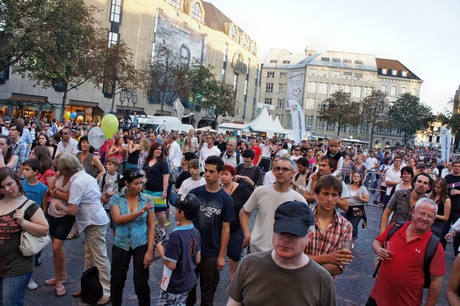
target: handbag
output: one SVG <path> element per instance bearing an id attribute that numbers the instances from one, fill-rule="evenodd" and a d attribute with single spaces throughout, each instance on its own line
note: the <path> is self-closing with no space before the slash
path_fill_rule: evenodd
<path id="1" fill-rule="evenodd" d="M 37 237 L 24 230 L 21 235 L 20 243 L 19 248 L 22 254 L 27 257 L 35 255 L 51 242 L 51 241 L 48 235 Z M 34 201 L 27 200 L 23 205 L 22 209 L 25 211 L 32 205 L 36 202 L 32 202 Z"/>

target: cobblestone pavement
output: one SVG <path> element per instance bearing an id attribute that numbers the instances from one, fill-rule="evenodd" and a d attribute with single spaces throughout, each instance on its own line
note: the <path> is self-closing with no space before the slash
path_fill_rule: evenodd
<path id="1" fill-rule="evenodd" d="M 372 276 L 374 269 L 373 262 L 375 255 L 371 248 L 371 244 L 378 231 L 378 223 L 382 208 L 370 205 L 365 208 L 368 216 L 368 225 L 366 229 L 359 228 L 359 236 L 353 252 L 354 259 L 343 275 L 337 277 L 337 305 L 364 305 L 373 286 L 374 282 Z M 59 298 L 55 296 L 54 286 L 44 286 L 44 280 L 54 277 L 54 272 L 51 249 L 49 245 L 44 251 L 42 257 L 43 264 L 35 269 L 33 279 L 41 286 L 36 290 L 26 292 L 26 305 L 86 305 L 77 298 L 73 298 L 71 294 L 79 288 L 79 280 L 83 267 L 83 237 L 78 239 L 67 241 L 65 245 L 66 249 L 69 275 L 69 280 L 66 285 L 67 295 Z M 154 306 L 159 292 L 159 285 L 163 266 L 160 260 L 156 260 L 150 268 L 150 284 L 152 300 Z M 229 282 L 228 266 L 221 273 L 221 280 L 215 298 L 215 305 L 225 305 L 228 297 L 225 293 L 225 289 Z M 132 280 L 132 271 L 130 270 L 124 291 L 124 305 L 137 305 L 137 301 Z M 448 244 L 446 254 L 446 267 L 449 275 L 454 257 L 451 244 Z M 443 289 L 438 305 L 447 305 L 445 292 L 448 276 L 444 276 Z M 112 241 L 112 234 L 108 233 L 107 242 L 110 247 Z M 109 258 L 111 258 L 111 248 L 109 248 Z"/>

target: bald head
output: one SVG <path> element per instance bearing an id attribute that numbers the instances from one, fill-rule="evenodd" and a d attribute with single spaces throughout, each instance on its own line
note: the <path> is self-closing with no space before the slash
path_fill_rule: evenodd
<path id="1" fill-rule="evenodd" d="M 232 155 L 234 153 L 237 146 L 237 141 L 234 139 L 229 139 L 227 143 L 227 145 L 226 150 L 228 155 Z"/>

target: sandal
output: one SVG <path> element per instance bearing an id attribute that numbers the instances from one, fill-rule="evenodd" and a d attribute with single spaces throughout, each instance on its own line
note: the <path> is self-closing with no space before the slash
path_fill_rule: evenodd
<path id="1" fill-rule="evenodd" d="M 52 278 L 44 281 L 45 285 L 49 286 L 56 285 L 56 278 Z M 67 283 L 67 278 L 64 279 L 64 277 L 61 281 L 63 285 L 64 284 Z"/>
<path id="2" fill-rule="evenodd" d="M 55 292 L 57 297 L 61 297 L 65 295 L 66 294 L 66 290 L 64 286 L 60 287 L 62 288 L 55 287 Z"/>
<path id="3" fill-rule="evenodd" d="M 69 240 L 76 239 L 74 238 L 79 238 L 79 232 L 73 232 L 69 233 L 66 239 Z"/>

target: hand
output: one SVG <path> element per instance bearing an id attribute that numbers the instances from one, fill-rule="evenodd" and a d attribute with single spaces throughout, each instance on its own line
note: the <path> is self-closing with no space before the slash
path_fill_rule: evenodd
<path id="1" fill-rule="evenodd" d="M 452 230 L 452 231 L 447 234 L 446 233 L 445 239 L 448 240 L 449 240 L 456 236 L 456 231 Z"/>
<path id="2" fill-rule="evenodd" d="M 156 247 L 157 250 L 160 257 L 161 258 L 163 258 L 164 254 L 164 247 L 161 243 L 161 242 L 157 244 Z"/>
<path id="3" fill-rule="evenodd" d="M 144 256 L 144 262 L 143 260 L 144 268 L 147 269 L 148 269 L 150 265 L 153 261 L 153 252 L 147 251 Z"/>
<path id="4" fill-rule="evenodd" d="M 455 195 L 459 194 L 459 191 L 455 189 L 452 189 L 450 193 L 450 195 Z"/>
<path id="5" fill-rule="evenodd" d="M 383 261 L 388 260 L 392 260 L 394 255 L 393 252 L 390 251 L 382 247 L 378 252 L 377 255 L 379 259 Z"/>
<path id="6" fill-rule="evenodd" d="M 20 225 L 23 223 L 24 219 L 24 211 L 20 209 L 16 209 L 16 210 L 13 217 L 15 218 L 17 223 Z"/>
<path id="7" fill-rule="evenodd" d="M 154 206 L 147 202 L 146 206 L 143 208 L 144 213 L 145 212 L 153 208 Z"/>
<path id="8" fill-rule="evenodd" d="M 316 172 L 314 173 L 310 176 L 310 179 L 313 181 L 311 182 L 316 182 L 318 179 L 317 173 Z"/>
<path id="9" fill-rule="evenodd" d="M 165 191 L 163 191 L 162 195 L 162 199 L 166 199 L 167 195 L 167 192 Z"/>
<path id="10" fill-rule="evenodd" d="M 337 250 L 331 253 L 330 252 L 331 258 L 331 263 L 335 264 L 340 266 L 350 264 L 352 261 L 352 257 L 353 259 L 352 252 L 349 250 L 344 250 L 346 249 L 342 250 Z"/>
<path id="11" fill-rule="evenodd" d="M 224 268 L 225 264 L 225 256 L 219 256 L 217 260 L 217 270 L 220 271 Z"/>
<path id="12" fill-rule="evenodd" d="M 249 246 L 251 236 L 250 234 L 248 235 L 244 235 L 244 239 L 242 245 L 243 248 L 245 248 Z"/>

